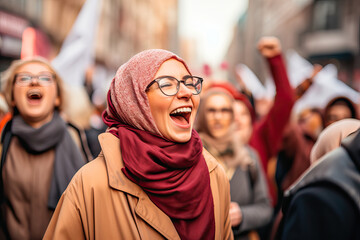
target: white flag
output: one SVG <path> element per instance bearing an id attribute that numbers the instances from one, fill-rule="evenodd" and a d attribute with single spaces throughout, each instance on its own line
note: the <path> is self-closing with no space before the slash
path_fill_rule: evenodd
<path id="1" fill-rule="evenodd" d="M 286 54 L 287 71 L 288 77 L 291 85 L 295 88 L 299 85 L 307 78 L 311 76 L 313 69 L 313 65 L 305 59 L 299 55 L 296 51 L 292 50 L 288 50 Z"/>
<path id="2" fill-rule="evenodd" d="M 327 105 L 329 101 L 336 97 L 344 96 L 348 98 L 356 104 L 360 104 L 360 93 L 353 89 L 337 78 L 338 73 L 336 67 L 332 64 L 327 64 L 314 78 L 313 83 L 303 96 L 297 100 L 294 106 L 294 113 L 296 114 L 307 108 L 317 107 L 322 109 Z M 312 64 L 303 58 L 294 51 L 290 51 L 287 55 L 287 70 L 291 84 L 294 88 L 311 75 L 313 68 Z"/>
<path id="3" fill-rule="evenodd" d="M 51 62 L 54 68 L 68 85 L 77 85 L 75 86 L 83 85 L 85 78 L 86 69 L 94 62 L 94 55 L 95 35 L 98 24 L 100 12 L 100 0 L 86 0 L 69 34 L 66 38 L 57 57 Z"/>
<path id="4" fill-rule="evenodd" d="M 238 74 L 248 90 L 251 92 L 255 99 L 271 98 L 274 96 L 273 87 L 268 81 L 267 81 L 265 85 L 263 85 L 257 77 L 249 67 L 244 64 L 238 64 L 236 67 L 236 73 Z"/>

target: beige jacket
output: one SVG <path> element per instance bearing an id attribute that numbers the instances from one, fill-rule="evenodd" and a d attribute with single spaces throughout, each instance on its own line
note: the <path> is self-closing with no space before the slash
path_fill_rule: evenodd
<path id="1" fill-rule="evenodd" d="M 73 178 L 60 200 L 45 234 L 44 239 L 137 239 L 180 239 L 178 234 L 170 218 L 155 205 L 141 188 L 126 177 L 121 170 L 122 165 L 119 139 L 109 133 L 105 133 L 98 136 L 103 151 L 97 158 L 80 169 Z M 229 183 L 223 170 L 212 156 L 204 150 L 204 155 L 209 169 L 211 186 L 214 203 L 215 225 L 215 239 L 233 239 L 229 218 L 229 206 L 230 202 Z"/>

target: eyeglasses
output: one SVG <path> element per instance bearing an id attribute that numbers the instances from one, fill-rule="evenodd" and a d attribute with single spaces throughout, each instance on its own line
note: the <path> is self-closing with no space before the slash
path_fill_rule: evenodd
<path id="1" fill-rule="evenodd" d="M 234 111 L 230 108 L 222 108 L 218 109 L 214 108 L 209 108 L 205 110 L 208 115 L 214 116 L 218 113 L 219 113 L 224 116 L 230 116 L 233 112 Z"/>
<path id="2" fill-rule="evenodd" d="M 26 73 L 19 73 L 15 75 L 15 83 L 21 86 L 27 86 L 31 84 L 32 83 L 32 79 L 37 79 L 38 84 L 42 86 L 46 86 L 51 85 L 54 81 L 54 74 L 50 73 L 41 73 L 38 75 L 33 75 Z"/>
<path id="3" fill-rule="evenodd" d="M 174 77 L 170 76 L 163 76 L 153 80 L 147 87 L 146 90 L 147 92 L 151 86 L 152 85 L 156 82 L 162 93 L 167 96 L 173 96 L 177 94 L 180 88 L 180 84 L 181 82 L 191 91 L 193 95 L 197 95 L 201 92 L 203 79 L 199 77 L 187 75 L 182 78 L 182 80 L 179 80 Z"/>

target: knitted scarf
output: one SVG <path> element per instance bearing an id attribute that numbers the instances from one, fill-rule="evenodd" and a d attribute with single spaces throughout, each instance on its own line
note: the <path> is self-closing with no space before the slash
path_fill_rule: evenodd
<path id="1" fill-rule="evenodd" d="M 54 112 L 53 119 L 39 128 L 34 128 L 27 124 L 20 115 L 15 115 L 12 121 L 11 131 L 13 135 L 18 137 L 22 146 L 31 154 L 40 154 L 49 150 L 55 147 L 55 157 L 53 173 L 49 195 L 48 206 L 51 209 L 55 209 L 57 203 L 68 184 L 78 169 L 85 164 L 85 162 L 78 148 L 77 148 L 68 131 L 65 123 L 60 116 L 58 112 Z"/>

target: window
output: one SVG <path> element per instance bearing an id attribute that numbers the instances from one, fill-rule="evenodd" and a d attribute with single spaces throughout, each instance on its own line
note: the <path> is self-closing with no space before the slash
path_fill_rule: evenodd
<path id="1" fill-rule="evenodd" d="M 340 1 L 338 0 L 316 0 L 314 4 L 313 17 L 313 30 L 329 30 L 336 29 L 340 28 Z"/>

